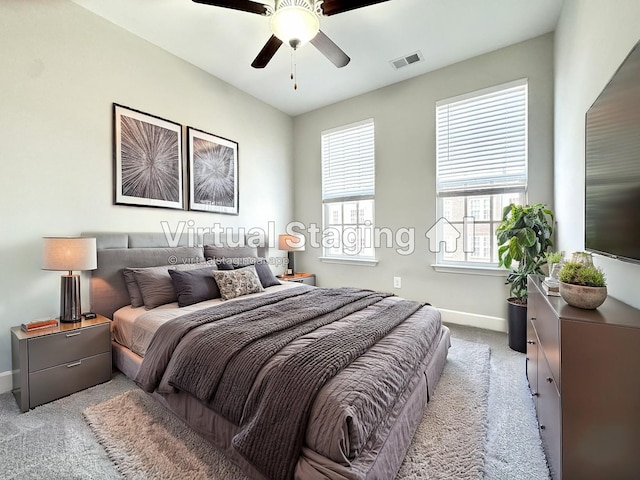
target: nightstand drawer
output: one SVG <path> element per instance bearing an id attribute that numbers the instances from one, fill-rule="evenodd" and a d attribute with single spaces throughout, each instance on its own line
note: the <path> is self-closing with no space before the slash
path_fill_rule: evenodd
<path id="1" fill-rule="evenodd" d="M 298 273 L 291 275 L 282 275 L 277 277 L 279 280 L 284 281 L 297 283 L 301 283 L 309 285 L 316 286 L 316 278 L 315 274 L 305 273 Z"/>
<path id="2" fill-rule="evenodd" d="M 30 393 L 29 402 L 29 408 L 31 408 L 71 394 L 87 388 L 110 380 L 112 372 L 110 351 L 101 354 L 78 360 L 29 374 Z"/>
<path id="3" fill-rule="evenodd" d="M 309 285 L 315 286 L 316 282 L 315 276 L 311 276 L 307 277 L 304 277 L 300 279 L 292 280 L 295 282 L 301 283 Z"/>
<path id="4" fill-rule="evenodd" d="M 69 363 L 101 353 L 110 352 L 110 342 L 111 344 L 109 324 L 105 324 L 63 331 L 58 333 L 29 339 L 28 360 L 28 369 L 30 373 L 36 372 L 43 369 Z"/>

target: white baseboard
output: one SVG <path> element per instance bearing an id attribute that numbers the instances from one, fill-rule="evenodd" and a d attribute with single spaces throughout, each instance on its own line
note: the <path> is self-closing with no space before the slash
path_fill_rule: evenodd
<path id="1" fill-rule="evenodd" d="M 445 323 L 449 323 L 475 327 L 502 332 L 507 332 L 507 322 L 504 318 L 481 315 L 464 312 L 443 309 L 439 309 L 442 315 L 442 321 Z"/>
<path id="2" fill-rule="evenodd" d="M 0 372 L 0 393 L 4 393 L 12 390 L 12 371 L 7 371 L 3 372 Z"/>

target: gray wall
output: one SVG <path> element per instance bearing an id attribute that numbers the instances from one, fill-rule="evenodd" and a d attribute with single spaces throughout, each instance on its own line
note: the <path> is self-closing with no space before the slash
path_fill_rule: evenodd
<path id="1" fill-rule="evenodd" d="M 41 237 L 48 235 L 75 235 L 85 231 L 161 231 L 161 220 L 175 226 L 180 221 L 192 222 L 193 226 L 210 227 L 217 222 L 225 226 L 266 227 L 267 221 L 275 221 L 278 233 L 292 217 L 292 118 L 66 0 L 2 0 L 0 7 L 0 189 L 1 221 L 0 252 L 0 386 L 6 386 L 10 364 L 9 328 L 20 323 L 58 315 L 60 273 L 41 271 Z M 112 205 L 112 102 L 128 106 L 237 141 L 239 145 L 240 216 L 234 216 Z M 84 307 L 89 308 L 87 277 L 83 275 Z"/>
<path id="2" fill-rule="evenodd" d="M 435 262 L 435 254 L 430 253 L 425 233 L 436 220 L 435 187 L 435 101 L 525 77 L 529 78 L 529 202 L 553 204 L 553 36 L 550 34 L 465 61 L 458 64 L 296 117 L 294 123 L 294 178 L 295 218 L 304 223 L 322 224 L 320 136 L 322 130 L 373 117 L 375 121 L 376 149 L 376 226 L 397 229 L 407 227 L 416 228 L 416 252 L 407 256 L 399 255 L 394 248 L 377 250 L 378 265 L 374 267 L 330 264 L 320 262 L 321 250 L 308 248 L 305 252 L 297 254 L 297 270 L 315 272 L 321 286 L 356 285 L 395 292 L 407 298 L 427 301 L 440 308 L 460 312 L 472 323 L 483 324 L 483 316 L 493 317 L 491 326 L 501 326 L 505 316 L 507 291 L 504 276 L 494 276 L 436 272 L 430 265 Z M 393 276 L 402 277 L 402 289 L 393 290 Z"/>
<path id="3" fill-rule="evenodd" d="M 555 62 L 555 194 L 557 209 L 559 247 L 568 253 L 584 250 L 584 236 L 585 114 L 629 52 L 640 39 L 640 2 L 636 0 L 617 0 L 613 2 L 605 0 L 565 0 L 556 34 Z M 595 257 L 594 262 L 606 272 L 609 294 L 640 309 L 640 298 L 636 279 L 640 276 L 640 266 L 602 257 Z"/>

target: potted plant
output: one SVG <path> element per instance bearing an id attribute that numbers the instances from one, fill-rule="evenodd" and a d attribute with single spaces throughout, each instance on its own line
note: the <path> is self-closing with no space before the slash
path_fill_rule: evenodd
<path id="1" fill-rule="evenodd" d="M 580 308 L 587 309 L 596 309 L 604 302 L 607 296 L 606 280 L 602 270 L 592 265 L 578 262 L 566 262 L 559 273 L 560 287 L 559 289 L 561 297 L 570 305 Z"/>
<path id="2" fill-rule="evenodd" d="M 545 255 L 546 260 L 548 269 L 548 276 L 546 280 L 549 280 L 557 284 L 558 280 L 557 275 L 561 267 L 564 260 L 564 252 L 557 252 L 547 252 Z"/>
<path id="3" fill-rule="evenodd" d="M 531 274 L 543 274 L 542 267 L 547 261 L 545 254 L 553 244 L 552 239 L 554 214 L 543 203 L 523 206 L 511 204 L 503 209 L 503 218 L 496 231 L 499 265 L 511 269 L 506 282 L 510 285 L 510 293 L 511 297 L 507 299 L 508 305 L 508 319 L 509 347 L 520 352 L 526 352 L 526 316 L 527 294 L 527 277 Z"/>
<path id="4" fill-rule="evenodd" d="M 564 252 L 560 252 L 555 251 L 551 252 L 548 252 L 545 254 L 545 258 L 548 264 L 549 272 L 550 273 L 553 266 L 553 265 L 558 264 L 562 262 L 564 258 Z"/>

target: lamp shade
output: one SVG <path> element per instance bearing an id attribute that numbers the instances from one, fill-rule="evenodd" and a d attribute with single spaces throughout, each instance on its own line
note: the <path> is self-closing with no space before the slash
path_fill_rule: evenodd
<path id="1" fill-rule="evenodd" d="M 279 250 L 288 251 L 305 251 L 305 237 L 300 234 L 295 234 L 291 235 L 287 234 L 279 235 L 279 244 L 278 246 Z"/>
<path id="2" fill-rule="evenodd" d="M 43 264 L 42 269 L 46 270 L 65 271 L 69 271 L 92 270 L 97 268 L 96 238 L 74 237 L 45 237 L 43 240 Z"/>
<path id="3" fill-rule="evenodd" d="M 313 11 L 298 5 L 292 5 L 278 8 L 271 18 L 270 26 L 274 35 L 285 43 L 295 48 L 303 45 L 315 37 L 319 30 L 319 20 L 317 16 Z"/>

